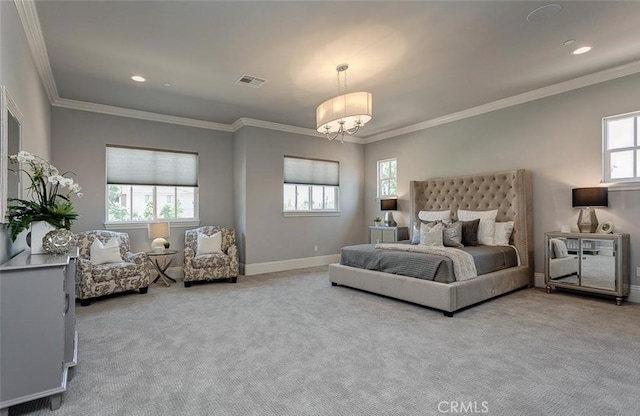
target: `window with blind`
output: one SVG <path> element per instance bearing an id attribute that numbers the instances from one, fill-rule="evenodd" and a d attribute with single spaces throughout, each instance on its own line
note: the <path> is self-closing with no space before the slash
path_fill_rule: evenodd
<path id="1" fill-rule="evenodd" d="M 284 165 L 283 206 L 284 213 L 334 213 L 339 212 L 339 162 L 288 156 L 284 156 Z"/>
<path id="2" fill-rule="evenodd" d="M 192 153 L 114 146 L 106 146 L 106 164 L 107 222 L 144 222 L 162 219 L 175 221 L 186 220 L 198 219 L 198 184 L 197 180 L 198 162 L 198 153 Z"/>

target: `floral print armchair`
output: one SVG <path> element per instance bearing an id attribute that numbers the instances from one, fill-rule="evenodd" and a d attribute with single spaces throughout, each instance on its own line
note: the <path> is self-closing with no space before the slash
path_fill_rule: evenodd
<path id="1" fill-rule="evenodd" d="M 225 279 L 232 283 L 236 283 L 239 269 L 238 249 L 236 248 L 235 229 L 215 226 L 204 226 L 196 229 L 185 231 L 185 238 L 184 261 L 184 283 L 185 287 L 190 287 L 192 281 L 208 281 Z M 198 254 L 198 232 L 207 236 L 213 236 L 216 232 L 221 232 L 222 241 L 221 246 L 222 254 L 218 253 Z"/>
<path id="2" fill-rule="evenodd" d="M 76 244 L 79 250 L 79 255 L 76 272 L 76 297 L 80 299 L 82 306 L 88 306 L 91 302 L 91 298 L 132 290 L 139 290 L 141 294 L 147 293 L 150 279 L 146 253 L 142 252 L 134 254 L 130 252 L 130 242 L 128 234 L 103 230 L 93 230 L 79 233 L 75 235 Z M 104 244 L 114 237 L 117 237 L 119 245 L 120 255 L 124 262 L 117 263 L 93 264 L 90 259 L 90 248 L 95 239 L 99 239 Z"/>

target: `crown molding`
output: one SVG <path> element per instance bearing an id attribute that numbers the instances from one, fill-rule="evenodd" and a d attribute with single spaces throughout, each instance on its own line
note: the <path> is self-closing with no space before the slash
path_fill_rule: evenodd
<path id="1" fill-rule="evenodd" d="M 119 107 L 68 99 L 60 98 L 53 103 L 52 106 L 64 108 L 105 114 L 138 119 L 179 125 L 228 132 L 233 132 L 232 126 L 225 124 L 174 116 Z"/>
<path id="2" fill-rule="evenodd" d="M 640 72 L 640 61 L 635 61 L 630 63 L 552 85 L 481 105 L 440 117 L 398 129 L 366 137 L 363 143 L 366 144 L 426 129 L 490 112 L 540 99 L 611 80 L 630 75 Z"/>
<path id="3" fill-rule="evenodd" d="M 58 91 L 52 71 L 37 12 L 34 0 L 14 0 L 17 11 L 24 29 L 25 34 L 35 62 L 36 67 L 51 104 L 59 99 Z"/>
<path id="4" fill-rule="evenodd" d="M 326 139 L 324 135 L 315 130 L 301 127 L 266 121 L 248 118 L 241 118 L 234 122 L 231 126 L 234 132 L 243 127 L 255 127 L 292 133 Z M 363 140 L 352 136 L 345 135 L 344 142 L 348 142 L 360 144 L 363 144 Z"/>

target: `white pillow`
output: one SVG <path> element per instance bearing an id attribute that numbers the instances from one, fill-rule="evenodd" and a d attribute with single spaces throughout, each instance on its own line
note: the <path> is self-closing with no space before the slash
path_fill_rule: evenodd
<path id="1" fill-rule="evenodd" d="M 419 211 L 418 218 L 422 221 L 426 222 L 430 222 L 441 221 L 445 223 L 451 223 L 451 210 L 443 210 L 441 211 Z"/>
<path id="2" fill-rule="evenodd" d="M 458 219 L 462 221 L 467 221 L 476 219 L 480 219 L 478 234 L 478 240 L 481 245 L 496 245 L 495 238 L 495 221 L 498 210 L 481 211 L 459 210 L 458 211 Z"/>
<path id="3" fill-rule="evenodd" d="M 422 223 L 420 227 L 420 245 L 427 246 L 433 246 L 444 247 L 443 240 L 443 231 L 444 227 L 443 223 L 439 222 L 434 225 Z"/>
<path id="4" fill-rule="evenodd" d="M 104 246 L 99 239 L 95 238 L 90 248 L 90 260 L 92 264 L 96 265 L 108 263 L 118 263 L 123 262 L 120 254 L 119 243 L 117 237 L 111 237 Z"/>
<path id="5" fill-rule="evenodd" d="M 514 227 L 514 221 L 509 221 L 505 222 L 495 222 L 495 245 L 509 245 L 510 238 Z"/>
<path id="6" fill-rule="evenodd" d="M 206 235 L 198 232 L 197 245 L 197 255 L 204 254 L 211 254 L 215 253 L 220 254 L 224 254 L 221 249 L 222 239 L 221 232 L 217 232 L 211 236 Z"/>

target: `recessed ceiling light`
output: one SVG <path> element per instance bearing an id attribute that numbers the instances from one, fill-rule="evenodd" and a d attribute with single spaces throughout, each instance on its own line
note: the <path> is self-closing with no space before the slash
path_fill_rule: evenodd
<path id="1" fill-rule="evenodd" d="M 170 87 L 171 85 L 171 83 L 164 83 L 163 85 L 166 87 Z"/>
<path id="2" fill-rule="evenodd" d="M 573 51 L 574 56 L 575 55 L 579 55 L 584 54 L 588 52 L 592 49 L 590 46 L 583 46 L 585 47 L 581 47 Z"/>
<path id="3" fill-rule="evenodd" d="M 145 82 L 146 80 L 145 78 L 139 75 L 135 75 L 131 77 L 132 80 L 138 82 Z"/>

